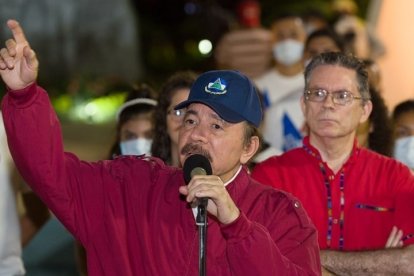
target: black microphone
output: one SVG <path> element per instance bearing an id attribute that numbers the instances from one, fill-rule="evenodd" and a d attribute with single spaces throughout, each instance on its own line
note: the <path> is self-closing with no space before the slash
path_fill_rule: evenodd
<path id="1" fill-rule="evenodd" d="M 189 156 L 185 161 L 183 166 L 184 178 L 186 184 L 188 184 L 191 180 L 194 175 L 211 175 L 212 173 L 212 168 L 210 163 L 208 159 L 204 156 L 200 154 L 196 154 Z M 198 204 L 203 206 L 206 207 L 208 202 L 208 198 L 199 198 L 198 200 Z"/>

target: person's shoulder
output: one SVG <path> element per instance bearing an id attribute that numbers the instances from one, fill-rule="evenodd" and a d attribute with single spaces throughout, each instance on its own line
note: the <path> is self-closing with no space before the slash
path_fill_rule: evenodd
<path id="1" fill-rule="evenodd" d="M 271 157 L 281 155 L 283 152 L 280 150 L 272 146 L 269 146 L 260 152 L 255 156 L 254 161 L 256 164 L 264 161 Z"/>
<path id="2" fill-rule="evenodd" d="M 249 186 L 250 192 L 251 193 L 257 193 L 269 198 L 276 202 L 281 201 L 293 202 L 297 200 L 295 196 L 294 196 L 288 192 L 278 188 L 272 187 L 274 186 L 265 185 L 258 181 L 252 178 L 251 177 L 251 182 Z"/>
<path id="3" fill-rule="evenodd" d="M 400 167 L 403 164 L 394 158 L 383 155 L 370 149 L 364 148 L 363 147 L 359 149 L 359 154 L 362 161 L 370 161 L 368 162 L 363 162 L 370 166 L 376 165 L 383 165 Z"/>
<path id="4" fill-rule="evenodd" d="M 257 172 L 270 169 L 276 166 L 277 166 L 278 163 L 280 158 L 280 155 L 274 155 L 269 157 L 268 157 L 263 160 L 256 163 L 252 172 L 254 176 Z"/>
<path id="5" fill-rule="evenodd" d="M 283 201 L 287 200 L 286 193 L 286 192 L 271 186 L 265 185 L 256 180 L 252 178 L 249 186 L 248 187 L 248 193 L 250 196 L 255 195 L 261 198 L 261 203 L 265 206 L 268 204 L 273 205 L 277 203 L 278 204 Z"/>
<path id="6" fill-rule="evenodd" d="M 365 148 L 360 148 L 360 158 L 362 163 L 371 168 L 375 171 L 381 171 L 383 176 L 390 175 L 397 175 L 407 177 L 414 177 L 412 172 L 406 165 L 395 159 L 391 157 L 386 156 Z"/>
<path id="7" fill-rule="evenodd" d="M 311 227 L 316 229 L 312 221 L 308 215 L 300 200 L 298 198 L 288 192 L 280 191 L 283 192 L 287 202 L 288 202 L 287 209 L 287 210 L 292 212 L 296 216 L 300 223 L 302 227 Z"/>
<path id="8" fill-rule="evenodd" d="M 302 227 L 314 226 L 313 225 L 307 213 L 303 207 L 299 199 L 290 193 L 286 191 L 273 187 L 262 184 L 252 179 L 252 188 L 256 189 L 261 191 L 261 205 L 265 208 L 269 210 L 274 210 L 275 213 L 279 213 L 281 209 L 285 210 L 289 214 L 296 214 L 292 217 L 297 217 Z"/>
<path id="9" fill-rule="evenodd" d="M 303 149 L 300 147 L 296 148 L 295 148 L 283 153 L 284 154 L 276 155 L 272 156 L 259 163 L 258 165 L 269 166 L 273 165 L 292 164 L 297 164 L 298 159 L 302 159 L 303 155 Z"/>

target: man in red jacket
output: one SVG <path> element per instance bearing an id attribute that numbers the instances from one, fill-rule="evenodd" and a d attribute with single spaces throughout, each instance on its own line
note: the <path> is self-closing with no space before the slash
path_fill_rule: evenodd
<path id="1" fill-rule="evenodd" d="M 89 275 L 196 275 L 198 271 L 198 256 L 197 229 L 191 203 L 202 197 L 208 198 L 207 273 L 211 275 L 320 275 L 320 264 L 316 230 L 297 200 L 286 193 L 261 185 L 251 179 L 244 165 L 255 153 L 260 145 L 257 130 L 262 117 L 258 95 L 249 79 L 235 71 L 211 71 L 200 75 L 192 87 L 188 100 L 180 104 L 176 108 L 185 108 L 184 123 L 179 136 L 180 159 L 181 163 L 194 154 L 203 154 L 212 165 L 212 175 L 197 175 L 192 177 L 188 185 L 184 183 L 182 170 L 167 166 L 158 159 L 142 156 L 132 156 L 94 163 L 83 162 L 71 153 L 64 153 L 59 122 L 43 89 L 36 85 L 38 61 L 34 52 L 29 45 L 18 22 L 9 19 L 8 25 L 14 36 L 0 52 L 0 73 L 9 90 L 3 101 L 2 109 L 11 152 L 21 173 L 27 181 L 74 236 L 81 241 L 87 252 Z"/>
<path id="2" fill-rule="evenodd" d="M 407 167 L 396 161 L 358 146 L 355 136 L 358 124 L 368 120 L 372 107 L 368 86 L 367 73 L 362 62 L 354 57 L 340 53 L 325 53 L 313 58 L 305 70 L 305 91 L 300 103 L 309 129 L 309 136 L 303 140 L 303 146 L 279 156 L 272 157 L 255 167 L 252 177 L 262 182 L 291 193 L 299 198 L 317 228 L 323 267 L 337 275 L 411 275 L 414 271 L 413 259 L 414 251 L 414 218 L 414 177 Z"/>

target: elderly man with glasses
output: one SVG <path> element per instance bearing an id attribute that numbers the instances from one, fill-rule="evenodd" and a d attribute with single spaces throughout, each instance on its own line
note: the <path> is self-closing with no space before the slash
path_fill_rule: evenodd
<path id="1" fill-rule="evenodd" d="M 259 181 L 287 191 L 298 197 L 318 229 L 322 263 L 325 274 L 352 275 L 412 275 L 414 271 L 414 245 L 414 218 L 414 177 L 406 166 L 394 160 L 360 147 L 356 139 L 356 131 L 359 124 L 367 120 L 372 109 L 369 92 L 367 72 L 361 62 L 354 57 L 340 53 L 324 53 L 314 58 L 305 70 L 305 91 L 300 103 L 309 129 L 309 135 L 304 138 L 302 147 L 290 151 L 281 156 L 272 157 L 254 168 L 253 177 Z"/>

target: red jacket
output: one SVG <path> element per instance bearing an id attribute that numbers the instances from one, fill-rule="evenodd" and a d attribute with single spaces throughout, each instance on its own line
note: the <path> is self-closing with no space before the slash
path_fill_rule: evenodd
<path id="1" fill-rule="evenodd" d="M 395 160 L 386 157 L 366 149 L 356 147 L 356 142 L 350 157 L 338 173 L 334 173 L 321 158 L 318 150 L 309 143 L 309 136 L 302 141 L 311 153 L 302 148 L 291 150 L 280 156 L 274 156 L 257 165 L 252 174 L 253 178 L 261 182 L 290 193 L 299 198 L 310 217 L 317 227 L 319 235 L 319 245 L 321 249 L 340 249 L 341 235 L 343 239 L 343 249 L 348 251 L 380 249 L 384 248 L 393 225 L 404 231 L 403 238 L 405 245 L 414 243 L 414 218 L 414 176 L 408 168 Z M 321 171 L 321 166 L 326 172 L 331 190 L 332 218 L 332 241 L 330 247 L 327 241 L 329 230 L 328 199 L 324 176 Z M 343 222 L 341 226 L 341 171 L 344 171 L 344 191 Z"/>
<path id="2" fill-rule="evenodd" d="M 63 152 L 60 125 L 44 90 L 34 85 L 22 91 L 9 93 L 4 97 L 2 109 L 12 154 L 22 175 L 73 235 L 80 240 L 87 250 L 88 270 L 90 275 L 198 275 L 198 234 L 193 214 L 187 203 L 181 198 L 178 189 L 184 182 L 181 170 L 166 166 L 156 158 L 146 160 L 136 157 L 123 157 L 115 160 L 92 163 L 80 161 L 72 154 Z M 288 194 L 260 184 L 252 180 L 244 168 L 227 189 L 241 212 L 240 218 L 228 225 L 220 225 L 213 216 L 208 218 L 206 271 L 208 275 L 320 275 L 320 264 L 316 230 L 297 200 Z"/>

